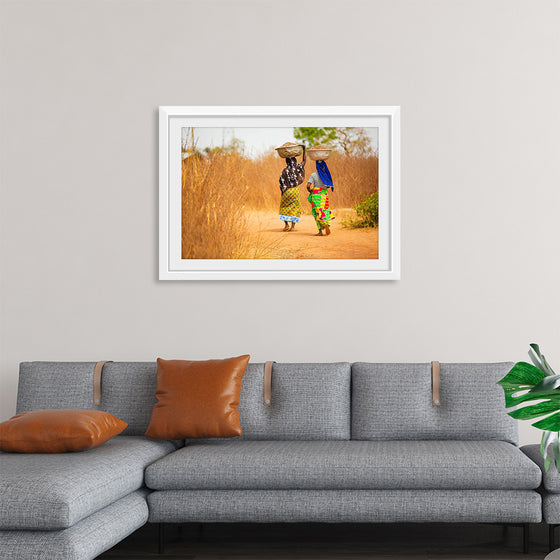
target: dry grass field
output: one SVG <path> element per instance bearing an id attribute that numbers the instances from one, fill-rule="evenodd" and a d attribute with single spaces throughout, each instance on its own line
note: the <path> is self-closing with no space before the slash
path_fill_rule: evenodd
<path id="1" fill-rule="evenodd" d="M 278 180 L 286 162 L 273 153 L 256 159 L 244 157 L 242 153 L 217 152 L 209 155 L 193 154 L 182 161 L 182 259 L 230 259 L 295 258 L 283 251 L 278 251 L 278 246 L 283 244 L 282 237 L 272 239 L 255 226 L 254 214 L 268 213 L 276 218 L 279 233 L 284 224 L 278 218 L 280 195 Z M 361 157 L 351 156 L 334 153 L 328 161 L 335 186 L 334 192 L 329 194 L 330 203 L 335 215 L 338 209 L 343 209 L 347 213 L 368 195 L 377 191 L 378 179 L 378 160 L 376 155 Z M 309 176 L 315 169 L 315 163 L 308 159 L 306 166 L 306 179 L 300 187 L 301 206 L 303 214 L 311 214 L 305 186 Z M 361 258 L 342 254 L 335 258 Z M 328 241 L 332 244 L 337 241 L 331 236 Z M 308 258 L 334 258 L 330 257 L 312 256 Z M 363 258 L 373 258 L 369 255 Z"/>

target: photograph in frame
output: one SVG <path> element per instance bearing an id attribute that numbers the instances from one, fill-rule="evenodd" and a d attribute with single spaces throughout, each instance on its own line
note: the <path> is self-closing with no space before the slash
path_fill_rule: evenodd
<path id="1" fill-rule="evenodd" d="M 399 279 L 398 225 L 399 111 L 397 107 L 360 107 L 160 107 L 160 279 Z"/>

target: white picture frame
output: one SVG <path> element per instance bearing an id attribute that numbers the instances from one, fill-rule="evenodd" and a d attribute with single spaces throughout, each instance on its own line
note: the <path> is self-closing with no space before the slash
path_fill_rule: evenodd
<path id="1" fill-rule="evenodd" d="M 251 106 L 160 106 L 159 111 L 159 280 L 400 280 L 400 106 L 333 107 Z M 186 127 L 247 127 L 310 126 L 379 127 L 379 259 L 181 259 L 181 128 Z"/>

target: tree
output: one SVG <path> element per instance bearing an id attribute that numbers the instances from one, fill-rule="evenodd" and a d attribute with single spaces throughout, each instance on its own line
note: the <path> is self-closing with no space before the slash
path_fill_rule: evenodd
<path id="1" fill-rule="evenodd" d="M 308 148 L 318 144 L 326 145 L 333 148 L 337 148 L 345 154 L 350 156 L 365 157 L 373 155 L 370 139 L 365 129 L 358 127 L 343 127 L 339 128 L 331 127 L 325 127 L 321 128 L 313 127 L 296 127 L 294 130 L 294 137 L 299 141 L 306 144 Z"/>
<path id="2" fill-rule="evenodd" d="M 333 127 L 325 127 L 321 128 L 313 127 L 296 127 L 294 130 L 294 135 L 295 139 L 306 144 L 309 147 L 320 144 L 333 146 L 336 142 L 337 136 L 337 129 Z"/>
<path id="3" fill-rule="evenodd" d="M 336 143 L 346 155 L 363 157 L 368 156 L 373 154 L 370 139 L 363 128 L 355 127 L 336 128 Z"/>

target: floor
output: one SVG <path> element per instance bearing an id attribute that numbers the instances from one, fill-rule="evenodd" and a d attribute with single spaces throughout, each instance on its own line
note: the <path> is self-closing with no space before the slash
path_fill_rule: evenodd
<path id="1" fill-rule="evenodd" d="M 509 559 L 542 560 L 548 552 L 548 534 L 546 525 L 531 525 L 529 555 L 522 554 L 522 527 L 505 527 L 497 525 L 443 524 L 359 525 L 348 524 L 330 525 L 307 524 L 289 525 L 236 524 L 198 525 L 189 524 L 182 526 L 167 526 L 165 552 L 162 556 L 157 553 L 158 534 L 156 526 L 147 525 L 99 558 L 106 560 L 133 559 L 190 560 L 268 560 L 363 560 L 367 559 L 454 560 L 504 560 Z"/>

